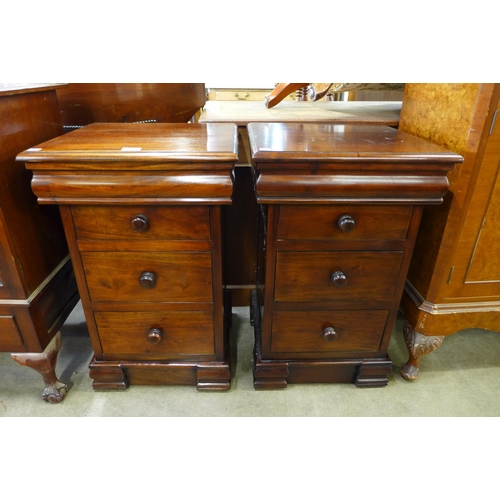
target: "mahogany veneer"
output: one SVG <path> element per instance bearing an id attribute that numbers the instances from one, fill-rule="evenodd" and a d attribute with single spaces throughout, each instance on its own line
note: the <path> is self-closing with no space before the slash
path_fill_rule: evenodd
<path id="1" fill-rule="evenodd" d="M 260 238 L 257 287 L 254 293 L 251 314 L 255 329 L 254 385 L 256 389 L 283 388 L 289 383 L 330 382 L 352 382 L 361 387 L 387 385 L 391 364 L 387 350 L 403 289 L 423 205 L 441 203 L 448 186 L 447 173 L 462 157 L 443 148 L 384 125 L 251 123 L 248 127 L 257 200 L 260 205 Z"/>
<path id="2" fill-rule="evenodd" d="M 222 272 L 221 205 L 231 204 L 233 167 L 237 156 L 237 132 L 235 124 L 92 124 L 26 151 L 18 156 L 34 173 L 32 186 L 40 204 L 59 204 L 95 355 L 90 365 L 90 372 L 95 390 L 124 389 L 130 384 L 175 384 L 196 385 L 199 390 L 228 390 L 230 385 L 228 332 L 231 314 L 229 299 L 225 298 Z"/>
<path id="3" fill-rule="evenodd" d="M 40 207 L 30 187 L 31 173 L 15 160 L 16 154 L 31 146 L 59 135 L 63 133 L 56 92 L 58 85 L 0 85 L 0 323 L 0 352 L 10 352 L 13 359 L 21 365 L 31 367 L 42 375 L 45 385 L 42 397 L 46 402 L 57 403 L 63 399 L 68 388 L 66 384 L 58 380 L 55 372 L 57 357 L 61 344 L 59 329 L 79 299 L 74 275 L 59 213 L 56 207 Z"/>

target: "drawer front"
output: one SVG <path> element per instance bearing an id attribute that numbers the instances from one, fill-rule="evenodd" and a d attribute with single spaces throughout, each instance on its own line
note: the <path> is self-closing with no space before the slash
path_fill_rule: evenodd
<path id="1" fill-rule="evenodd" d="M 14 317 L 12 316 L 0 316 L 0 352 L 25 352 L 26 348 L 25 347 L 21 335 Z"/>
<path id="2" fill-rule="evenodd" d="M 280 209 L 278 231 L 278 239 L 324 239 L 329 240 L 333 239 L 370 240 L 405 240 L 413 208 L 404 206 L 354 206 L 350 205 L 342 206 L 318 206 L 282 205 Z"/>
<path id="3" fill-rule="evenodd" d="M 363 300 L 389 300 L 393 297 L 404 252 L 361 252 L 276 252 L 276 271 L 275 294 L 275 301 L 311 301 L 334 300 L 338 301 Z"/>
<path id="4" fill-rule="evenodd" d="M 276 353 L 318 353 L 318 358 L 332 353 L 347 351 L 378 351 L 388 316 L 388 310 L 356 311 L 279 311 L 274 313 L 271 344 L 271 350 Z"/>
<path id="5" fill-rule="evenodd" d="M 169 312 L 96 312 L 95 317 L 104 354 L 145 355 L 150 358 L 157 357 L 161 359 L 184 357 L 188 358 L 203 355 L 211 355 L 215 353 L 213 318 L 212 312 L 198 311 L 173 311 Z"/>
<path id="6" fill-rule="evenodd" d="M 210 240 L 209 208 L 205 206 L 191 207 L 119 206 L 76 206 L 71 208 L 76 232 L 78 240 L 88 239 L 105 240 Z"/>
<path id="7" fill-rule="evenodd" d="M 207 252 L 82 252 L 81 255 L 91 301 L 152 301 L 175 302 L 212 302 L 212 285 L 211 254 Z"/>

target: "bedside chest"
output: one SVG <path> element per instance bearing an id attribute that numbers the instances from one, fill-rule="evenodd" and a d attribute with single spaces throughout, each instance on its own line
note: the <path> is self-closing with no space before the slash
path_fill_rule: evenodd
<path id="1" fill-rule="evenodd" d="M 231 313 L 230 303 L 224 297 L 221 242 L 221 205 L 231 203 L 233 166 L 237 156 L 237 130 L 234 124 L 92 124 L 26 151 L 18 156 L 34 172 L 32 187 L 40 203 L 59 204 L 95 355 L 89 367 L 94 389 L 124 389 L 130 384 L 165 384 L 196 385 L 199 390 L 228 390 L 230 383 L 228 333 Z"/>
<path id="2" fill-rule="evenodd" d="M 396 317 L 423 205 L 441 203 L 448 186 L 447 173 L 462 157 L 447 150 L 384 125 L 251 123 L 248 127 L 257 200 L 261 207 L 257 288 L 253 295 L 251 316 L 255 329 L 254 385 L 256 389 L 283 388 L 289 383 L 353 382 L 358 386 L 385 386 L 392 367 L 387 350 Z"/>

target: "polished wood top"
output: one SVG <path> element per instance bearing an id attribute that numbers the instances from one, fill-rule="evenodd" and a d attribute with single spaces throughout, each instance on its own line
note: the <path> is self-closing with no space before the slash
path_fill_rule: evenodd
<path id="1" fill-rule="evenodd" d="M 398 126 L 402 102 L 340 101 L 321 102 L 299 101 L 282 101 L 278 107 L 268 109 L 263 102 L 255 101 L 251 102 L 231 101 L 208 101 L 205 105 L 199 120 L 200 123 L 217 122 L 231 122 L 243 127 L 252 122 L 306 122 L 325 123 L 338 122 L 361 123 L 380 123 L 392 126 Z"/>
<path id="2" fill-rule="evenodd" d="M 212 124 L 166 124 L 162 123 L 134 124 L 123 123 L 117 124 L 94 123 L 26 150 L 17 156 L 17 160 L 30 162 L 30 169 L 37 169 L 37 162 L 50 162 L 50 169 L 72 169 L 67 163 L 75 164 L 92 163 L 94 168 L 101 168 L 98 162 L 103 162 L 102 169 L 119 169 L 121 163 L 139 162 L 151 164 L 168 162 L 175 163 L 188 161 L 197 163 L 222 162 L 233 162 L 237 160 L 237 126 L 228 123 Z"/>
<path id="3" fill-rule="evenodd" d="M 269 167 L 280 162 L 293 162 L 307 161 L 336 163 L 375 163 L 379 164 L 400 162 L 416 164 L 421 163 L 458 163 L 464 161 L 461 156 L 424 140 L 384 125 L 348 124 L 251 123 L 247 126 L 253 162 L 259 162 L 259 168 L 268 168 L 261 163 L 272 162 Z"/>

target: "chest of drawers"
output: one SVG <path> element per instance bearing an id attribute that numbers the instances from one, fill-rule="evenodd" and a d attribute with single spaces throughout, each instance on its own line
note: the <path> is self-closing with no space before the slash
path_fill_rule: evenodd
<path id="1" fill-rule="evenodd" d="M 222 272 L 221 206 L 231 203 L 233 166 L 237 156 L 237 131 L 233 124 L 92 124 L 26 151 L 18 156 L 34 172 L 32 187 L 40 203 L 59 204 L 95 355 L 90 365 L 94 390 L 125 389 L 130 384 L 163 384 L 196 385 L 199 390 L 227 390 L 230 384 L 228 331 L 231 313 L 230 302 L 225 296 Z"/>
<path id="2" fill-rule="evenodd" d="M 425 141 L 383 125 L 251 123 L 248 127 L 257 200 L 261 208 L 257 286 L 252 298 L 252 320 L 255 330 L 254 388 L 285 388 L 288 383 L 353 382 L 358 386 L 385 386 L 392 366 L 387 352 L 422 211 L 424 204 L 440 204 L 448 186 L 447 173 L 462 157 Z"/>

